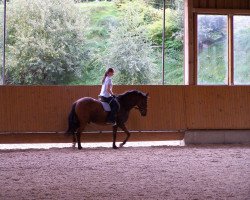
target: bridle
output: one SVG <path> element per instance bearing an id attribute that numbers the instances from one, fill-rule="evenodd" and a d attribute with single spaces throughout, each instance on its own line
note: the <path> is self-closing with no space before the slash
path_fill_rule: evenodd
<path id="1" fill-rule="evenodd" d="M 133 108 L 139 110 L 141 114 L 142 113 L 143 113 L 147 111 L 147 108 L 142 108 L 138 106 L 134 106 Z"/>
<path id="2" fill-rule="evenodd" d="M 140 111 L 140 112 L 143 116 L 145 114 L 146 116 L 147 110 L 147 106 L 144 107 L 146 108 L 142 108 L 141 106 L 135 105 L 137 106 L 132 107 Z M 148 101 L 148 98 L 147 99 Z M 147 104 L 146 103 L 146 105 L 147 105 Z"/>

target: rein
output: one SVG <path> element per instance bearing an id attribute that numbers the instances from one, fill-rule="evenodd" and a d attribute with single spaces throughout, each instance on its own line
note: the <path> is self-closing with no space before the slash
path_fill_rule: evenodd
<path id="1" fill-rule="evenodd" d="M 137 106 L 135 106 L 132 108 L 139 110 L 141 109 Z"/>
<path id="2" fill-rule="evenodd" d="M 145 111 L 146 110 L 137 106 L 134 106 L 133 108 L 140 111 L 141 112 Z"/>

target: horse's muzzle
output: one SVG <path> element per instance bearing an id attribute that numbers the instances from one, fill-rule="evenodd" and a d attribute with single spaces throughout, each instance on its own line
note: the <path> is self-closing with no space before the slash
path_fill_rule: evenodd
<path id="1" fill-rule="evenodd" d="M 147 111 L 143 110 L 142 112 L 141 110 L 141 116 L 146 116 L 147 115 Z"/>

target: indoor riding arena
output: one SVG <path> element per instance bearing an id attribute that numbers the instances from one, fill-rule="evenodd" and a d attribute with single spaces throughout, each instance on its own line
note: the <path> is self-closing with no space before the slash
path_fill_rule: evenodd
<path id="1" fill-rule="evenodd" d="M 185 0 L 183 5 L 185 10 L 184 19 L 184 73 L 183 84 L 177 85 L 158 84 L 140 85 L 113 85 L 113 92 L 118 95 L 131 90 L 137 90 L 149 95 L 147 101 L 147 116 L 141 116 L 141 109 L 139 104 L 132 109 L 126 126 L 131 135 L 128 141 L 123 147 L 118 146 L 127 136 L 122 130 L 118 129 L 116 141 L 117 149 L 112 148 L 113 135 L 111 126 L 106 126 L 89 123 L 81 134 L 81 143 L 83 148 L 72 147 L 73 138 L 72 134 L 65 133 L 68 127 L 68 117 L 74 102 L 83 97 L 89 97 L 98 98 L 101 85 L 42 85 L 36 84 L 28 85 L 4 84 L 0 86 L 0 200 L 39 199 L 68 200 L 74 199 L 99 200 L 159 200 L 185 199 L 196 200 L 212 199 L 225 200 L 250 200 L 250 82 L 239 83 L 237 76 L 236 48 L 238 44 L 235 40 L 236 36 L 235 30 L 237 17 L 250 17 L 250 0 Z M 224 16 L 227 25 L 226 38 L 228 54 L 225 84 L 205 84 L 199 77 L 201 60 L 198 54 L 209 46 L 209 42 L 204 42 L 202 51 L 199 37 L 199 19 L 203 16 Z M 250 50 L 247 49 L 248 59 L 245 67 L 249 72 L 245 77 L 250 76 Z M 249 38 L 250 30 L 250 23 L 243 26 L 249 28 L 245 36 Z M 244 45 L 248 45 L 250 41 L 245 41 Z M 214 34 L 217 42 L 219 36 Z"/>

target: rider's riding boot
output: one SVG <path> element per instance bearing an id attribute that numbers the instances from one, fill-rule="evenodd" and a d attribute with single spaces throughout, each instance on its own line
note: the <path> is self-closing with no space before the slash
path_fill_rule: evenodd
<path id="1" fill-rule="evenodd" d="M 115 117 L 111 116 L 112 114 L 113 113 L 109 113 L 106 124 L 111 124 L 109 125 L 115 126 L 116 124 L 116 122 Z"/>

